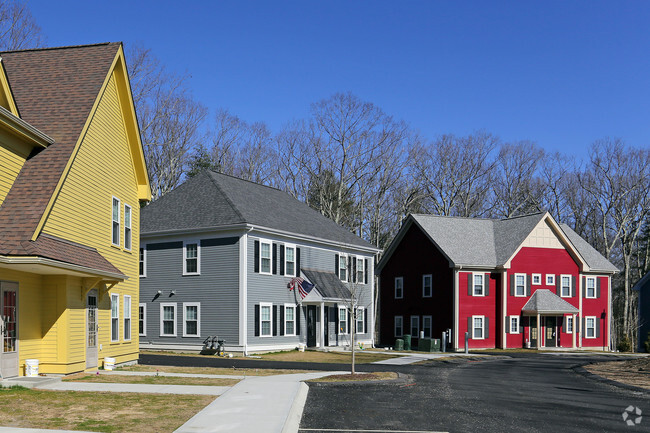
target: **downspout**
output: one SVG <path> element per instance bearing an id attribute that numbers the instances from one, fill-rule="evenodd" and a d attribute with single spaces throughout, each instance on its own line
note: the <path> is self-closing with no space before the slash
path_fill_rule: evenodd
<path id="1" fill-rule="evenodd" d="M 247 334 L 248 330 L 247 321 L 248 304 L 247 297 L 247 287 L 248 265 L 247 255 L 248 247 L 248 234 L 253 230 L 253 226 L 250 226 L 241 237 L 240 252 L 240 321 L 241 325 L 240 330 L 240 338 L 242 345 L 244 356 L 248 356 L 247 341 Z"/>

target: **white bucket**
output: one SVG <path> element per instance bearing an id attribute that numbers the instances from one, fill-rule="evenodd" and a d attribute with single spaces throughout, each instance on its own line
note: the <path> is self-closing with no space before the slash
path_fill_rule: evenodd
<path id="1" fill-rule="evenodd" d="M 39 363 L 38 359 L 26 359 L 25 362 L 25 376 L 30 377 L 37 377 L 39 374 Z"/>
<path id="2" fill-rule="evenodd" d="M 104 359 L 104 369 L 108 371 L 112 371 L 114 368 L 115 364 L 115 360 L 114 358 L 106 357 Z"/>
<path id="3" fill-rule="evenodd" d="M 299 352 L 304 352 L 305 348 L 305 345 L 301 343 L 300 344 L 299 342 L 298 347 Z"/>

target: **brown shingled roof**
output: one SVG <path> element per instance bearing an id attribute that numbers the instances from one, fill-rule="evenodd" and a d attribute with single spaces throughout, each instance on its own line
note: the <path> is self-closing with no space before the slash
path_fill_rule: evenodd
<path id="1" fill-rule="evenodd" d="M 0 208 L 0 254 L 13 255 L 29 255 L 35 244 L 40 244 L 40 238 L 35 242 L 28 243 L 36 230 L 56 186 L 64 171 L 121 44 L 117 42 L 93 45 L 28 50 L 0 53 L 14 99 L 22 119 L 54 139 L 55 143 L 33 155 L 27 160 Z M 44 242 L 50 258 L 56 259 L 56 250 L 49 240 Z M 74 258 L 61 250 L 61 256 L 68 262 Z M 97 264 L 102 261 L 96 257 Z"/>

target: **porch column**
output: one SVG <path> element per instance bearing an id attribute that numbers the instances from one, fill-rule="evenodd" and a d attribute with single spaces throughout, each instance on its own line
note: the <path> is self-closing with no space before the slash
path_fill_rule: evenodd
<path id="1" fill-rule="evenodd" d="M 576 314 L 572 314 L 572 322 L 573 326 L 572 333 L 572 346 L 575 350 L 576 346 Z"/>
<path id="2" fill-rule="evenodd" d="M 539 350 L 541 346 L 541 318 L 539 313 L 537 313 L 537 342 L 536 340 L 537 349 Z"/>
<path id="3" fill-rule="evenodd" d="M 320 343 L 319 343 L 321 348 L 324 348 L 324 344 L 325 340 L 324 341 L 325 330 L 324 326 L 325 326 L 324 304 L 324 302 L 321 301 L 320 306 L 320 330 L 319 335 L 320 339 Z"/>

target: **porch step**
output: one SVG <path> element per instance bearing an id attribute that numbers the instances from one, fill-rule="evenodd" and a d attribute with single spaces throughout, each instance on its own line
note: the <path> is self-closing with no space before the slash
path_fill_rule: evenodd
<path id="1" fill-rule="evenodd" d="M 36 388 L 48 384 L 56 383 L 61 381 L 61 377 L 40 376 L 36 377 L 31 377 L 19 376 L 21 377 L 7 378 L 0 380 L 0 387 L 8 388 L 14 386 L 21 386 L 27 388 Z"/>

